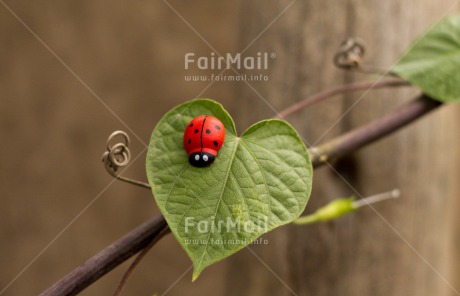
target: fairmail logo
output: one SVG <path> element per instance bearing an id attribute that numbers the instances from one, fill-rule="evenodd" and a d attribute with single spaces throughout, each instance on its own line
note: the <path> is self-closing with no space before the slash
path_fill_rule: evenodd
<path id="1" fill-rule="evenodd" d="M 249 70 L 267 70 L 269 66 L 269 59 L 276 59 L 276 53 L 259 52 L 254 56 L 244 56 L 240 53 L 233 54 L 229 53 L 220 56 L 213 52 L 211 52 L 210 56 L 198 56 L 194 53 L 189 52 L 184 55 L 184 66 L 186 70 L 188 70 L 195 67 L 201 70 L 218 70 L 231 69 L 242 70 L 240 69 Z"/>
<path id="2" fill-rule="evenodd" d="M 238 232 L 244 231 L 245 233 L 262 232 L 266 233 L 269 229 L 269 224 L 268 217 L 264 216 L 262 221 L 261 219 L 255 221 L 251 220 L 243 220 L 238 216 L 235 220 L 231 217 L 226 217 L 226 219 L 218 219 L 217 220 L 215 216 L 211 216 L 210 219 L 196 221 L 194 217 L 186 217 L 184 226 L 185 233 L 197 232 L 202 234 L 211 233 L 223 233 L 225 232 L 230 233 L 235 231 Z"/>

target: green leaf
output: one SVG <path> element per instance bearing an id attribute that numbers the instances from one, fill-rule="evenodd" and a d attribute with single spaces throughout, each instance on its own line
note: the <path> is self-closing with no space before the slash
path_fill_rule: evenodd
<path id="1" fill-rule="evenodd" d="M 303 212 L 311 193 L 312 168 L 306 147 L 294 129 L 287 122 L 276 120 L 262 121 L 252 126 L 238 138 L 233 120 L 220 104 L 210 100 L 200 99 L 188 102 L 177 107 L 166 114 L 157 125 L 152 135 L 147 156 L 147 176 L 157 203 L 175 237 L 189 255 L 194 265 L 193 281 L 204 268 L 230 255 L 243 248 L 263 234 L 277 227 L 291 222 Z M 192 167 L 188 161 L 188 156 L 183 146 L 183 133 L 189 121 L 202 114 L 211 115 L 220 119 L 226 128 L 226 139 L 213 164 L 204 168 Z"/>
<path id="2" fill-rule="evenodd" d="M 412 46 L 402 57 L 393 68 L 392 72 L 407 80 L 411 83 L 417 86 L 426 94 L 433 98 L 442 102 L 448 102 L 460 100 L 460 14 L 446 18 L 426 31 Z"/>

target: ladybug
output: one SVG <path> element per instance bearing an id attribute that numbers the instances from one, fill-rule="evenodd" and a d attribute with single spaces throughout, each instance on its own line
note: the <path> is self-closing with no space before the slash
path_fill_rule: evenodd
<path id="1" fill-rule="evenodd" d="M 218 151 L 223 145 L 225 138 L 225 128 L 221 121 L 215 117 L 207 115 L 201 115 L 189 122 L 184 132 L 183 145 L 189 156 L 189 162 L 192 166 L 199 167 L 204 167 L 210 165 L 215 159 Z"/>

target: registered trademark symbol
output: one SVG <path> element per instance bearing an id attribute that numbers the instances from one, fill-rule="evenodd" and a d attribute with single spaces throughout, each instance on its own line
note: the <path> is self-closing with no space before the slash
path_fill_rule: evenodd
<path id="1" fill-rule="evenodd" d="M 275 59 L 277 56 L 275 52 L 272 52 L 270 55 L 271 59 Z"/>

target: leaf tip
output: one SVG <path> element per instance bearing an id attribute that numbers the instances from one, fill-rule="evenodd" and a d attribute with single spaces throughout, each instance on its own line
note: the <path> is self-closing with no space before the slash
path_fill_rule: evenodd
<path id="1" fill-rule="evenodd" d="M 194 269 L 194 271 L 192 277 L 192 282 L 195 282 L 199 276 L 201 272 L 200 270 Z"/>

